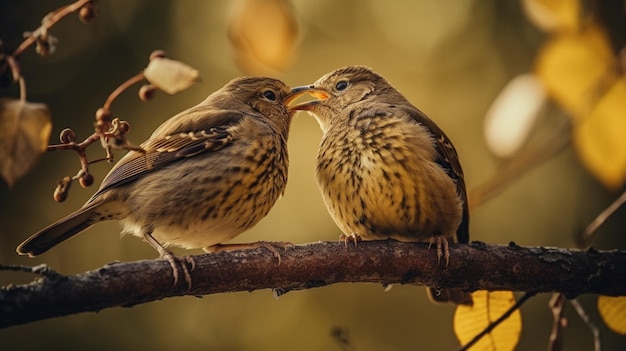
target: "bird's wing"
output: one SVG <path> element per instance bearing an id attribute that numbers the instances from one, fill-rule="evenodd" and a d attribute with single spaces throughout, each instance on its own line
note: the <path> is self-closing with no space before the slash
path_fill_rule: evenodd
<path id="1" fill-rule="evenodd" d="M 469 243 L 469 212 L 467 200 L 467 194 L 463 171 L 459 160 L 457 152 L 449 138 L 431 119 L 418 109 L 412 106 L 403 107 L 401 109 L 413 120 L 427 128 L 433 136 L 435 143 L 435 147 L 437 154 L 436 162 L 440 165 L 455 182 L 457 187 L 457 191 L 463 202 L 463 219 L 457 231 L 457 240 L 461 243 Z"/>
<path id="2" fill-rule="evenodd" d="M 133 181 L 151 172 L 157 171 L 172 163 L 204 153 L 217 151 L 230 144 L 233 138 L 231 126 L 239 123 L 244 116 L 242 112 L 231 110 L 218 111 L 210 111 L 217 116 L 211 116 L 212 120 L 218 122 L 211 125 L 205 121 L 202 130 L 180 131 L 166 135 L 152 136 L 140 146 L 144 151 L 130 151 L 119 161 L 104 179 L 99 189 L 87 203 L 91 202 L 107 190 Z"/>

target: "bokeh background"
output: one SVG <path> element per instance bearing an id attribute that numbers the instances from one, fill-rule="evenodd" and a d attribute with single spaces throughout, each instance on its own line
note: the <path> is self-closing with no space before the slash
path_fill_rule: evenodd
<path id="1" fill-rule="evenodd" d="M 489 180 L 503 163 L 488 152 L 483 135 L 483 119 L 492 101 L 513 76 L 532 70 L 535 57 L 547 35 L 529 22 L 519 1 L 479 0 L 456 1 L 294 0 L 291 8 L 297 28 L 295 47 L 283 69 L 266 72 L 294 86 L 314 82 L 320 75 L 345 65 L 364 64 L 378 71 L 445 130 L 458 148 L 469 190 Z M 0 330 L 0 350 L 64 349 L 211 350 L 341 350 L 331 336 L 333 327 L 346 328 L 355 350 L 450 350 L 459 346 L 452 329 L 453 307 L 431 305 L 421 287 L 395 286 L 386 293 L 380 285 L 343 284 L 305 291 L 291 292 L 275 300 L 271 291 L 174 298 L 129 308 L 117 308 L 48 320 Z M 228 33 L 234 1 L 118 0 L 98 2 L 99 16 L 92 25 L 81 24 L 76 16 L 69 16 L 51 30 L 60 41 L 55 55 L 41 58 L 31 48 L 20 60 L 27 83 L 29 101 L 48 103 L 53 113 L 52 143 L 63 128 L 72 127 L 81 138 L 91 134 L 94 112 L 117 85 L 144 68 L 152 51 L 158 48 L 198 69 L 203 81 L 172 97 L 161 92 L 149 103 L 140 102 L 133 88 L 113 103 L 113 113 L 132 124 L 130 140 L 139 145 L 163 120 L 196 103 L 235 77 L 246 74 L 236 62 Z M 521 245 L 574 247 L 573 237 L 619 194 L 605 189 L 580 163 L 571 147 L 521 177 L 497 197 L 472 212 L 471 239 L 503 245 L 513 241 Z M 118 223 L 102 223 L 34 260 L 16 256 L 14 249 L 27 236 L 81 206 L 95 190 L 74 186 L 66 203 L 54 203 L 51 195 L 58 180 L 79 170 L 78 160 L 72 151 L 44 154 L 35 168 L 10 191 L 3 189 L 0 207 L 0 264 L 47 265 L 62 273 L 71 274 L 93 269 L 115 260 L 130 261 L 157 257 L 153 249 L 136 238 L 119 238 Z M 314 162 L 321 133 L 315 119 L 302 112 L 293 121 L 290 139 L 290 180 L 285 195 L 261 223 L 233 241 L 275 240 L 297 243 L 336 239 L 340 233 L 326 212 L 314 180 Z M 0 1 L 0 38 L 10 51 L 20 43 L 22 32 L 36 28 L 43 16 L 66 1 L 6 0 Z M 545 349 L 552 321 L 547 295 L 539 295 L 522 307 L 523 331 L 518 350 Z M 624 248 L 625 210 L 621 210 L 601 228 L 593 246 L 599 249 Z M 564 333 L 566 350 L 591 350 L 592 336 L 569 305 L 565 310 L 570 322 Z M 624 349 L 626 340 L 608 330 L 597 315 L 594 296 L 581 296 L 582 303 L 601 330 L 606 349 Z M 556 105 L 544 109 L 536 128 L 554 126 L 563 114 Z M 0 284 L 29 282 L 33 277 L 27 274 L 0 272 Z M 102 162 L 91 167 L 98 183 L 111 165 Z M 273 44 L 279 31 L 255 32 Z M 2 96 L 18 96 L 17 87 L 1 91 Z M 94 159 L 102 154 L 96 145 L 89 151 Z"/>

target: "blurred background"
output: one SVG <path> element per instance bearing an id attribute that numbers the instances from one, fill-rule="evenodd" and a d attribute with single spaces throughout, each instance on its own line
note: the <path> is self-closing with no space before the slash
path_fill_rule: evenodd
<path id="1" fill-rule="evenodd" d="M 368 65 L 383 76 L 444 129 L 459 151 L 469 190 L 491 181 L 507 158 L 495 156 L 485 138 L 485 119 L 495 99 L 514 77 L 537 70 L 537 56 L 554 33 L 530 21 L 526 1 L 507 0 L 427 1 L 328 0 L 306 1 L 167 1 L 130 0 L 124 1 L 99 1 L 96 22 L 86 25 L 70 14 L 50 31 L 59 41 L 53 56 L 39 57 L 31 47 L 20 59 L 28 90 L 28 101 L 47 103 L 52 112 L 53 127 L 50 143 L 57 143 L 60 130 L 71 126 L 81 140 L 93 132 L 94 113 L 113 89 L 146 66 L 151 51 L 159 49 L 199 70 L 202 82 L 172 97 L 159 91 L 152 102 L 142 103 L 134 87 L 113 103 L 113 114 L 131 123 L 130 141 L 139 144 L 168 117 L 197 103 L 235 77 L 254 74 L 274 76 L 293 86 L 311 83 L 325 73 L 346 65 Z M 354 350 L 451 350 L 459 346 L 452 329 L 453 307 L 431 305 L 422 287 L 396 286 L 386 293 L 379 285 L 344 284 L 286 294 L 275 300 L 271 291 L 173 298 L 128 308 L 117 308 L 48 320 L 0 330 L 0 350 L 112 349 L 303 350 L 341 350 L 330 334 L 334 327 L 346 328 Z M 623 182 L 607 184 L 582 164 L 575 147 L 570 147 L 516 179 L 501 194 L 471 211 L 471 239 L 490 243 L 575 248 L 574 237 L 623 191 Z M 95 269 L 109 262 L 157 258 L 153 249 L 136 238 L 120 238 L 118 223 L 102 223 L 34 260 L 15 255 L 15 248 L 24 238 L 81 206 L 93 193 L 111 165 L 103 162 L 91 166 L 97 184 L 88 190 L 74 185 L 66 202 L 58 204 L 51 198 L 58 179 L 77 173 L 80 164 L 72 151 L 43 154 L 37 165 L 10 190 L 3 185 L 0 207 L 0 264 L 36 265 L 44 262 L 64 275 Z M 315 182 L 314 163 L 321 132 L 314 118 L 302 112 L 293 121 L 290 138 L 290 178 L 285 195 L 261 223 L 232 242 L 271 240 L 299 243 L 337 239 L 340 233 L 326 212 Z M 68 1 L 0 1 L 0 38 L 9 53 L 20 44 L 23 32 L 35 29 L 46 14 Z M 521 308 L 524 325 L 518 350 L 534 350 L 546 348 L 552 322 L 547 293 L 536 297 Z M 598 249 L 625 248 L 626 211 L 621 209 L 601 227 L 592 245 Z M 572 113 L 548 97 L 533 121 L 530 135 L 546 135 Z M 591 350 L 593 337 L 569 305 L 564 310 L 570 322 L 564 333 L 566 350 Z M 605 349 L 624 349 L 626 340 L 608 330 L 597 314 L 595 295 L 579 298 L 601 330 Z M 34 277 L 21 273 L 0 272 L 0 285 L 27 283 Z M 1 96 L 19 96 L 16 86 L 1 91 Z M 89 156 L 102 157 L 103 150 L 92 145 Z"/>

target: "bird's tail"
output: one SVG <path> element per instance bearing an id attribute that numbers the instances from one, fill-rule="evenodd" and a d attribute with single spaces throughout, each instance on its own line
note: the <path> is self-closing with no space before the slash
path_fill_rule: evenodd
<path id="1" fill-rule="evenodd" d="M 21 255 L 26 255 L 33 257 L 41 254 L 47 251 L 56 245 L 76 235 L 94 224 L 92 217 L 99 203 L 94 203 L 84 207 L 52 224 L 31 236 L 23 242 L 17 247 L 16 252 Z"/>
<path id="2" fill-rule="evenodd" d="M 462 290 L 458 289 L 437 289 L 428 287 L 427 290 L 430 300 L 436 303 L 451 303 L 457 305 L 462 305 L 473 306 L 473 300 L 471 294 Z"/>

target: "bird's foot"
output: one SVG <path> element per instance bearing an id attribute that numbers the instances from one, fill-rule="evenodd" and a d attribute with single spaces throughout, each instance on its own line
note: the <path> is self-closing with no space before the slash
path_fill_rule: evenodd
<path id="1" fill-rule="evenodd" d="M 278 249 L 282 249 L 286 251 L 294 246 L 294 244 L 287 242 L 278 242 L 256 241 L 258 242 L 248 243 L 222 244 L 218 244 L 208 247 L 203 248 L 204 251 L 210 253 L 214 253 L 222 251 L 245 250 L 254 249 L 262 247 L 270 251 L 277 259 L 280 266 L 282 258 Z"/>
<path id="2" fill-rule="evenodd" d="M 195 270 L 195 262 L 192 257 L 188 256 L 175 256 L 172 252 L 168 251 L 164 251 L 161 255 L 161 257 L 167 260 L 171 267 L 173 273 L 174 279 L 173 285 L 176 286 L 179 280 L 180 275 L 181 271 L 188 286 L 188 290 L 191 290 L 192 286 L 192 280 L 189 272 Z"/>
<path id="3" fill-rule="evenodd" d="M 443 235 L 437 235 L 429 238 L 429 244 L 428 248 L 430 249 L 433 244 L 436 244 L 436 250 L 438 262 L 438 267 L 440 264 L 441 258 L 444 257 L 446 262 L 445 266 L 447 267 L 449 263 L 450 256 L 449 249 L 449 245 L 447 240 Z"/>
<path id="4" fill-rule="evenodd" d="M 362 240 L 361 236 L 360 235 L 355 233 L 352 233 L 348 235 L 344 234 L 340 234 L 339 241 L 344 243 L 344 244 L 347 249 L 348 242 L 351 241 L 354 243 L 355 248 L 357 247 L 357 243 Z"/>
<path id="5" fill-rule="evenodd" d="M 173 273 L 174 281 L 173 285 L 176 286 L 179 280 L 179 274 L 180 276 L 179 267 L 180 267 L 188 286 L 188 289 L 191 290 L 192 284 L 190 273 L 195 267 L 195 262 L 192 257 L 186 256 L 180 257 L 175 255 L 164 247 L 161 243 L 152 236 L 153 228 L 149 226 L 143 235 L 143 238 L 155 249 L 159 252 L 160 257 L 166 259 L 170 265 Z"/>

